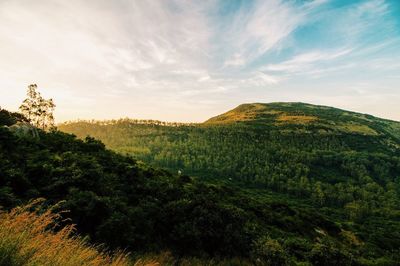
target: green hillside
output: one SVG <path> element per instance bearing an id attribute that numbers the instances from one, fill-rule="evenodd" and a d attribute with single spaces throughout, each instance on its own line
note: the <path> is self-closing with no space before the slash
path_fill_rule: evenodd
<path id="1" fill-rule="evenodd" d="M 91 122 L 80 121 L 59 125 L 60 129 L 83 138 L 89 135 L 101 140 L 110 148 L 122 154 L 129 154 L 142 161 L 177 172 L 195 176 L 202 180 L 216 184 L 223 184 L 229 187 L 240 187 L 249 196 L 260 199 L 269 198 L 270 193 L 287 197 L 294 202 L 315 208 L 331 219 L 350 226 L 363 241 L 377 245 L 386 250 L 398 250 L 400 246 L 400 235 L 398 230 L 400 223 L 400 123 L 371 116 L 329 107 L 298 103 L 278 103 L 264 104 L 256 103 L 241 105 L 234 109 L 200 124 L 183 124 L 165 123 L 158 121 L 124 119 L 120 120 Z"/>
<path id="2" fill-rule="evenodd" d="M 387 183 L 396 183 L 399 172 L 400 123 L 333 108 L 299 103 L 274 103 L 272 104 L 244 104 L 222 115 L 212 118 L 201 124 L 179 125 L 162 123 L 157 121 L 123 120 L 96 122 L 92 123 L 83 121 L 59 125 L 60 129 L 83 138 L 89 135 L 102 140 L 109 148 L 124 154 L 130 154 L 141 160 L 157 166 L 165 167 L 175 171 L 179 170 L 192 175 L 207 176 L 227 181 L 232 180 L 262 185 L 280 192 L 286 192 L 305 195 L 312 197 L 317 185 L 325 190 L 324 198 L 320 200 L 329 203 L 343 205 L 359 198 L 354 191 L 368 184 L 387 191 Z M 348 194 L 339 199 L 331 198 L 340 196 L 337 191 Z"/>
<path id="3" fill-rule="evenodd" d="M 64 213 L 54 230 L 65 224 L 75 223 L 79 233 L 93 244 L 105 243 L 108 248 L 119 248 L 130 251 L 132 255 L 170 251 L 176 259 L 169 265 L 179 265 L 181 260 L 190 265 L 195 262 L 199 265 L 293 265 L 300 263 L 304 265 L 392 265 L 398 260 L 399 235 L 399 223 L 394 220 L 368 219 L 372 223 L 380 222 L 379 230 L 372 224 L 364 225 L 347 221 L 342 213 L 335 211 L 329 215 L 317 206 L 276 193 L 257 188 L 247 189 L 235 184 L 209 182 L 182 174 L 175 174 L 148 166 L 130 157 L 123 156 L 106 149 L 100 141 L 90 138 L 79 140 L 72 135 L 58 131 L 45 132 L 25 123 L 23 117 L 0 109 L 0 206 L 7 210 L 36 198 L 46 197 L 45 206 L 62 201 L 61 209 L 70 211 Z M 24 244 L 11 237 L 5 247 L 0 240 L 0 253 L 14 255 L 10 249 L 14 244 L 23 255 Z M 28 254 L 35 259 L 40 255 L 34 247 Z M 39 231 L 38 237 L 28 241 L 39 245 L 42 236 Z M 60 251 L 58 256 L 68 256 Z M 44 253 L 52 250 L 43 248 Z M 16 259 L 24 259 L 19 254 Z M 15 222 L 16 226 L 22 223 Z"/>
<path id="4" fill-rule="evenodd" d="M 399 139 L 400 137 L 400 122 L 391 121 L 374 117 L 370 115 L 352 112 L 330 107 L 314 105 L 302 103 L 272 103 L 268 104 L 256 103 L 251 104 L 243 104 L 225 113 L 207 120 L 204 124 L 209 125 L 234 124 L 240 123 L 257 125 L 262 126 L 270 126 L 286 128 L 305 128 L 312 129 L 320 133 L 336 133 L 370 135 L 375 136 L 380 135 L 384 135 Z"/>

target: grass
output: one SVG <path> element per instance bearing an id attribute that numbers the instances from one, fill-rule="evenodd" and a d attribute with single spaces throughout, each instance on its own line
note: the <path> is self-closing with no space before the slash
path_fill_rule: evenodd
<path id="1" fill-rule="evenodd" d="M 300 115 L 296 115 L 282 114 L 276 119 L 278 122 L 287 123 L 292 123 L 305 124 L 313 122 L 318 120 L 318 118 L 314 116 Z"/>
<path id="2" fill-rule="evenodd" d="M 48 208 L 43 208 L 43 200 L 36 200 L 25 206 L 15 208 L 9 212 L 2 212 L 0 215 L 0 266 L 32 266 L 37 265 L 50 266 L 67 266 L 84 265 L 97 266 L 108 265 L 115 266 L 136 265 L 128 259 L 128 254 L 121 252 L 116 252 L 112 254 L 106 251 L 100 246 L 89 245 L 85 240 L 74 233 L 75 229 L 73 225 L 67 225 L 61 228 L 59 225 L 61 217 L 60 213 L 54 212 L 55 206 Z"/>
<path id="3" fill-rule="evenodd" d="M 378 134 L 376 131 L 366 125 L 357 124 L 351 123 L 345 123 L 337 126 L 339 129 L 345 132 L 362 134 L 364 135 L 368 135 L 377 136 Z"/>

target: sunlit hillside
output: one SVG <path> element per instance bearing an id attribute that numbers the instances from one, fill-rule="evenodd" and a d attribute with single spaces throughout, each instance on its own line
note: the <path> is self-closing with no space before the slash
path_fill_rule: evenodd
<path id="1" fill-rule="evenodd" d="M 293 127 L 304 128 L 309 127 L 319 133 L 333 133 L 372 135 L 384 135 L 400 139 L 400 122 L 392 121 L 375 117 L 367 114 L 363 114 L 339 109 L 331 107 L 300 103 L 271 103 L 267 104 L 257 103 L 251 104 L 243 104 L 230 111 L 207 120 L 204 124 L 226 124 L 239 123 L 269 126 Z"/>
<path id="2" fill-rule="evenodd" d="M 89 135 L 101 140 L 110 148 L 122 154 L 128 154 L 155 166 L 167 168 L 175 172 L 197 176 L 200 180 L 239 188 L 255 198 L 273 198 L 280 195 L 302 204 L 319 208 L 319 212 L 354 232 L 361 241 L 377 247 L 385 251 L 400 249 L 400 235 L 396 233 L 399 227 L 400 207 L 399 195 L 400 157 L 399 122 L 382 119 L 371 116 L 330 107 L 299 103 L 277 103 L 265 104 L 243 104 L 228 112 L 210 119 L 204 123 L 174 126 L 161 123 L 138 123 L 132 120 L 90 122 L 80 121 L 59 125 L 60 129 L 83 138 Z M 277 194 L 271 196 L 271 191 Z"/>
<path id="3" fill-rule="evenodd" d="M 2 186 L 0 197 L 2 206 L 8 209 L 37 197 L 45 197 L 48 203 L 63 201 L 61 207 L 67 211 L 61 215 L 75 224 L 79 234 L 89 237 L 91 244 L 105 244 L 108 248 L 128 250 L 134 258 L 141 254 L 171 252 L 173 258 L 199 262 L 216 261 L 229 265 L 229 261 L 254 262 L 260 260 L 263 266 L 269 259 L 284 263 L 331 260 L 348 263 L 353 255 L 350 248 L 354 243 L 347 238 L 355 233 L 347 225 L 334 222 L 328 217 L 315 211 L 314 207 L 300 204 L 278 194 L 268 193 L 260 197 L 238 187 L 204 181 L 200 179 L 151 167 L 130 157 L 119 155 L 105 148 L 101 142 L 92 138 L 80 140 L 71 135 L 55 130 L 47 132 L 17 121 L 24 118 L 1 109 L 0 146 L 0 169 Z M 297 254 L 289 252 L 298 245 L 304 245 L 304 250 Z M 359 258 L 372 256 L 367 251 Z M 385 254 L 378 250 L 380 258 Z M 321 252 L 320 247 L 329 250 Z M 273 253 L 268 247 L 274 248 Z"/>

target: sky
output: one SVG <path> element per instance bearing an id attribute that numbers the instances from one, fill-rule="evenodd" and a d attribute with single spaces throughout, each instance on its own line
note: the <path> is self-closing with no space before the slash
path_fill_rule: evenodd
<path id="1" fill-rule="evenodd" d="M 185 122 L 200 122 L 243 103 L 292 101 L 332 106 L 400 121 L 400 0 L 394 0 L 242 0 L 186 0 L 39 0 L 0 0 L 0 107 L 16 111 L 24 98 L 28 84 L 36 83 L 44 98 L 53 98 L 57 106 L 55 113 L 57 122 L 80 119 L 108 119 L 124 117 Z"/>

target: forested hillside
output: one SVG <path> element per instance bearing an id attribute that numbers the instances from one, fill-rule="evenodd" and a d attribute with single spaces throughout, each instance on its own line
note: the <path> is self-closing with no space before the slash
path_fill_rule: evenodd
<path id="1" fill-rule="evenodd" d="M 315 206 L 330 206 L 344 208 L 352 220 L 361 220 L 372 213 L 388 217 L 399 217 L 400 171 L 400 123 L 328 107 L 297 103 L 275 103 L 273 104 L 250 104 L 242 105 L 226 113 L 211 119 L 202 124 L 181 125 L 165 124 L 155 121 L 120 120 L 116 121 L 90 122 L 82 121 L 60 125 L 60 129 L 83 138 L 89 135 L 102 140 L 109 148 L 124 154 L 131 154 L 136 158 L 152 164 L 188 174 L 215 178 L 229 182 L 238 181 L 305 199 L 311 200 Z"/>
<path id="2" fill-rule="evenodd" d="M 298 103 L 276 103 L 272 104 L 245 104 L 200 124 L 178 124 L 147 120 L 81 121 L 59 125 L 60 129 L 83 138 L 89 135 L 101 140 L 110 148 L 122 154 L 129 154 L 152 165 L 167 168 L 175 172 L 197 176 L 201 179 L 230 186 L 239 186 L 252 196 L 262 198 L 272 190 L 279 195 L 287 195 L 291 199 L 316 208 L 332 219 L 352 227 L 363 241 L 374 243 L 386 250 L 398 250 L 400 246 L 399 228 L 400 224 L 400 123 L 334 108 Z"/>
<path id="3" fill-rule="evenodd" d="M 212 260 L 212 264 L 219 264 L 218 260 L 225 261 L 225 265 L 232 265 L 231 259 L 242 265 L 291 265 L 302 262 L 317 265 L 392 265 L 398 260 L 399 224 L 395 220 L 380 225 L 380 230 L 370 235 L 369 229 L 378 229 L 373 225 L 366 226 L 347 222 L 339 213 L 335 217 L 327 215 L 310 205 L 271 192 L 243 189 L 236 185 L 218 184 L 185 175 L 174 174 L 147 166 L 130 157 L 123 156 L 106 149 L 100 141 L 90 138 L 79 140 L 72 135 L 53 130 L 46 132 L 31 126 L 30 130 L 18 130 L 28 126 L 20 116 L 1 109 L 0 146 L 0 205 L 6 210 L 35 198 L 44 197 L 50 205 L 63 200 L 61 208 L 71 211 L 63 213 L 63 219 L 68 218 L 77 225 L 78 232 L 94 243 L 105 243 L 107 247 L 125 249 L 133 254 L 153 252 L 170 251 L 177 260 L 195 256 L 203 260 Z"/>

